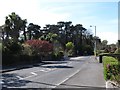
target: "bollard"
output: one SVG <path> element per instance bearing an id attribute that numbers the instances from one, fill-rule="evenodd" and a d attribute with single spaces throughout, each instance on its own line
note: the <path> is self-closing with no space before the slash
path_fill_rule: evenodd
<path id="1" fill-rule="evenodd" d="M 99 55 L 99 63 L 102 63 L 102 55 Z"/>

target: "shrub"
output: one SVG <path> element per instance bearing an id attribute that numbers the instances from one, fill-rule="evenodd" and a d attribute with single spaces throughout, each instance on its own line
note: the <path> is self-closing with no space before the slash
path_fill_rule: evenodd
<path id="1" fill-rule="evenodd" d="M 68 53 L 68 55 L 69 57 L 73 55 L 74 54 L 73 50 L 69 50 Z"/>
<path id="2" fill-rule="evenodd" d="M 33 51 L 30 45 L 26 44 L 22 44 L 23 48 L 22 54 L 25 55 L 29 55 L 30 57 L 33 53 Z"/>
<path id="3" fill-rule="evenodd" d="M 60 51 L 58 52 L 52 52 L 51 54 L 52 60 L 58 60 L 62 59 L 64 55 L 63 52 L 64 51 Z"/>
<path id="4" fill-rule="evenodd" d="M 105 80 L 109 80 L 118 81 L 116 82 L 120 83 L 120 62 L 114 58 L 112 57 L 104 57 L 103 61 L 104 69 L 104 76 Z"/>
<path id="5" fill-rule="evenodd" d="M 66 45 L 66 49 L 69 50 L 74 48 L 74 44 L 72 42 L 68 42 Z"/>
<path id="6" fill-rule="evenodd" d="M 53 51 L 50 55 L 52 60 L 57 60 L 57 57 L 55 53 Z"/>
<path id="7" fill-rule="evenodd" d="M 68 56 L 72 56 L 73 55 L 73 51 L 74 45 L 72 42 L 68 42 L 66 45 L 66 48 Z"/>
<path id="8" fill-rule="evenodd" d="M 22 50 L 22 46 L 21 45 L 19 42 L 15 42 L 11 40 L 7 41 L 9 42 L 3 43 L 2 52 L 4 54 L 20 54 Z"/>
<path id="9" fill-rule="evenodd" d="M 116 54 L 120 54 L 120 48 L 117 48 L 115 52 Z"/>
<path id="10" fill-rule="evenodd" d="M 85 50 L 84 54 L 90 55 L 95 54 L 93 52 L 93 48 L 89 45 L 84 45 L 86 46 L 82 46 L 84 47 L 84 52 Z"/>
<path id="11" fill-rule="evenodd" d="M 64 51 L 59 51 L 57 55 L 58 60 L 59 59 L 62 59 L 64 55 L 63 52 Z"/>
<path id="12" fill-rule="evenodd" d="M 20 62 L 20 57 L 19 57 L 22 52 L 22 47 L 20 43 L 19 42 L 15 42 L 11 40 L 7 41 L 9 42 L 3 42 L 2 45 L 2 64 L 5 65 L 9 65 L 16 64 Z"/>
<path id="13" fill-rule="evenodd" d="M 53 45 L 47 41 L 41 40 L 29 40 L 25 42 L 27 43 L 26 44 L 30 45 L 30 46 L 35 54 L 40 55 L 47 55 L 48 53 L 53 51 Z"/>

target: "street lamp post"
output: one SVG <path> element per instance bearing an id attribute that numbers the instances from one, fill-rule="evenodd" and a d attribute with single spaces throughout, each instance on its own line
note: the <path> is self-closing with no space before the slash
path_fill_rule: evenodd
<path id="1" fill-rule="evenodd" d="M 96 58 L 96 26 L 89 26 L 91 27 L 95 27 L 95 39 L 94 46 L 95 44 L 94 49 L 94 54 Z"/>

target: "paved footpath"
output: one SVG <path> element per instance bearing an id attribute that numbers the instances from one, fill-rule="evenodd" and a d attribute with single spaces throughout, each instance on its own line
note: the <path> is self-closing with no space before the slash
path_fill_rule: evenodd
<path id="1" fill-rule="evenodd" d="M 80 71 L 80 72 L 75 75 L 63 83 L 57 87 L 55 88 L 93 88 L 91 89 L 95 88 L 93 89 L 100 88 L 105 88 L 105 82 L 103 74 L 103 64 L 98 62 L 98 61 L 93 58 L 95 57 L 91 57 L 86 64 Z"/>

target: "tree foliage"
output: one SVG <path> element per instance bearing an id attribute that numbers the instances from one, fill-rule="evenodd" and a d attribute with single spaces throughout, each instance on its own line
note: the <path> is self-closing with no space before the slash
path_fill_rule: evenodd
<path id="1" fill-rule="evenodd" d="M 94 44 L 95 40 L 93 36 L 82 24 L 78 24 L 74 25 L 73 26 L 72 21 L 60 21 L 56 23 L 58 24 L 48 24 L 44 26 L 41 30 L 41 26 L 33 23 L 29 23 L 27 27 L 27 19 L 22 19 L 20 16 L 13 12 L 14 13 L 12 13 L 6 17 L 5 21 L 5 25 L 3 25 L 1 31 L 2 29 L 3 36 L 2 34 L 2 39 L 5 43 L 7 39 L 8 40 L 12 40 L 11 39 L 18 43 L 20 40 L 22 44 L 28 40 L 33 40 L 33 42 L 35 42 L 34 39 L 38 40 L 45 40 L 53 44 L 56 39 L 58 41 L 63 48 L 65 50 L 66 50 L 66 46 L 67 42 L 71 42 L 75 45 L 74 46 L 73 50 L 75 55 L 84 55 L 84 49 L 83 47 L 87 45 L 88 45 L 90 49 L 91 51 L 92 52 L 94 48 Z M 84 47 L 86 48 L 88 48 L 88 47 Z M 38 42 L 37 40 L 36 42 Z M 39 41 L 41 42 L 43 41 Z M 47 47 L 46 45 L 45 47 Z"/>
<path id="2" fill-rule="evenodd" d="M 72 42 L 68 42 L 66 45 L 66 48 L 69 50 L 74 48 L 74 44 Z"/>
<path id="3" fill-rule="evenodd" d="M 45 53 L 43 54 L 47 53 L 46 54 L 50 52 L 52 52 L 53 48 L 53 45 L 47 41 L 39 40 L 29 40 L 25 42 L 26 44 L 30 45 L 32 49 L 33 49 L 35 54 L 40 54 Z"/>
<path id="4" fill-rule="evenodd" d="M 26 19 L 22 20 L 21 17 L 14 12 L 13 11 L 10 15 L 6 16 L 4 28 L 3 32 L 5 32 L 3 34 L 5 35 L 3 36 L 7 35 L 5 36 L 7 37 L 2 37 L 6 39 L 12 38 L 14 41 L 18 41 L 18 40 L 20 36 L 20 31 L 24 31 L 24 35 L 26 40 L 25 30 L 26 24 L 27 23 Z"/>

